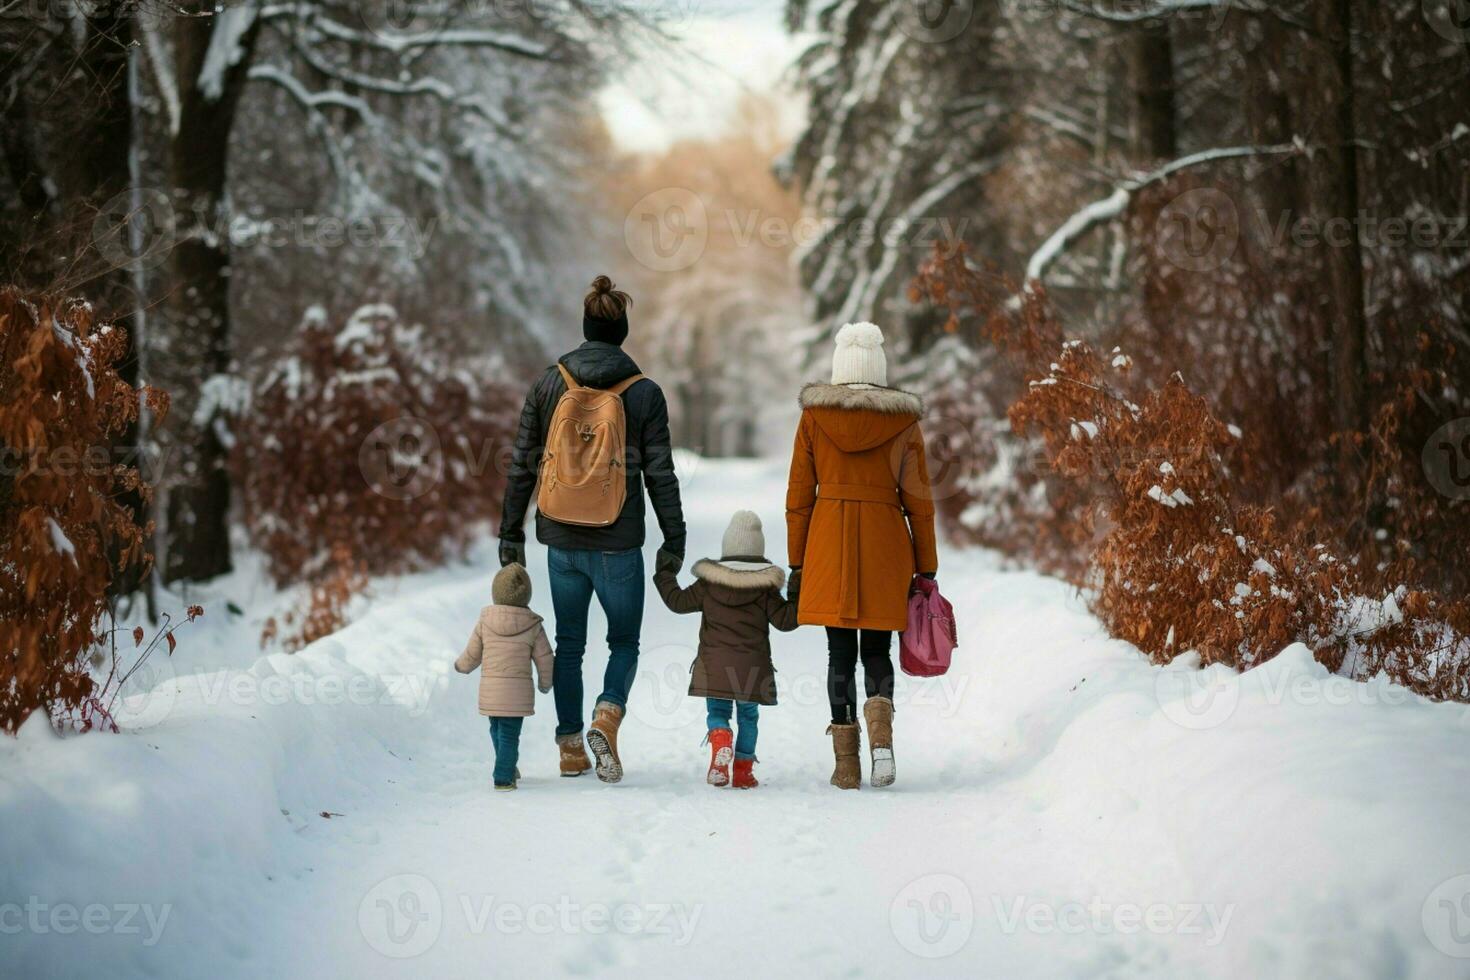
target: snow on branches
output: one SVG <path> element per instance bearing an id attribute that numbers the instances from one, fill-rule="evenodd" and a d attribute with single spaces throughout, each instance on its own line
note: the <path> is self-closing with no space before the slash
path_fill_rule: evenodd
<path id="1" fill-rule="evenodd" d="M 311 308 L 291 344 L 258 380 L 232 462 L 243 491 L 245 521 L 278 586 L 306 584 L 312 596 L 300 631 L 287 638 L 287 646 L 300 646 L 342 625 L 348 601 L 366 586 L 366 575 L 404 572 L 429 567 L 460 555 L 497 514 L 518 404 L 515 394 L 499 381 L 500 365 L 459 359 L 435 334 L 402 322 L 394 308 L 381 304 L 361 307 L 339 329 L 332 326 L 324 309 Z"/>

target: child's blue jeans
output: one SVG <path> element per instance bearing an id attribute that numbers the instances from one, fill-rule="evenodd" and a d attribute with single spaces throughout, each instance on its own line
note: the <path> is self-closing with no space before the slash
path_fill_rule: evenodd
<path id="1" fill-rule="evenodd" d="M 711 730 L 718 728 L 731 728 L 732 713 L 738 714 L 738 729 L 735 741 L 735 758 L 754 760 L 758 733 L 759 704 L 751 702 L 737 702 L 727 699 L 707 698 L 707 727 Z"/>
<path id="2" fill-rule="evenodd" d="M 495 762 L 493 776 L 494 783 L 499 786 L 507 786 L 514 783 L 519 751 L 519 743 L 524 717 L 489 717 L 489 730 L 495 753 Z"/>

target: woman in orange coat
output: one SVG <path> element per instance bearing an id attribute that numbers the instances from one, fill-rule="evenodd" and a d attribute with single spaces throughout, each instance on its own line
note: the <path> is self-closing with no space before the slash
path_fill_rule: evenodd
<path id="1" fill-rule="evenodd" d="M 787 495 L 789 564 L 801 573 L 799 623 L 826 626 L 829 644 L 828 687 L 836 763 L 832 785 L 854 789 L 861 785 L 855 678 L 857 660 L 862 659 L 867 697 L 863 710 L 872 754 L 871 784 L 889 786 L 896 776 L 892 746 L 893 684 L 892 637 L 906 626 L 908 596 L 915 573 L 933 578 L 937 570 L 933 502 L 919 421 L 924 409 L 918 396 L 888 387 L 882 330 L 871 323 L 846 324 L 837 334 L 831 383 L 805 386 L 800 399 L 803 411 L 794 446 Z"/>

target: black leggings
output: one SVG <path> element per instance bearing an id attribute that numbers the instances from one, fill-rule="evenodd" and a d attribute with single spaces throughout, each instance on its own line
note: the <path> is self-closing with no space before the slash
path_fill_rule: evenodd
<path id="1" fill-rule="evenodd" d="M 829 650 L 828 691 L 833 724 L 849 724 L 855 722 L 857 713 L 856 666 L 860 654 L 863 665 L 866 694 L 869 698 L 877 696 L 893 698 L 894 670 L 890 652 L 893 634 L 889 631 L 863 630 L 827 627 Z"/>

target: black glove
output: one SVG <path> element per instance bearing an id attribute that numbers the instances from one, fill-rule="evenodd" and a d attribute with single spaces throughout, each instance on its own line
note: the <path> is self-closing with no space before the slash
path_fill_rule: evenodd
<path id="1" fill-rule="evenodd" d="M 683 565 L 683 557 L 665 549 L 660 548 L 656 555 L 655 568 L 655 574 L 661 574 L 665 573 L 677 575 Z"/>
<path id="2" fill-rule="evenodd" d="M 799 599 L 801 580 L 801 567 L 793 568 L 787 584 L 787 601 L 799 605 Z"/>
<path id="3" fill-rule="evenodd" d="M 502 567 L 512 564 L 519 564 L 524 567 L 526 563 L 526 554 L 524 544 L 502 540 L 499 549 L 499 557 Z"/>
<path id="4" fill-rule="evenodd" d="M 937 572 L 922 572 L 918 573 L 919 577 L 926 579 L 932 582 L 937 581 Z"/>

